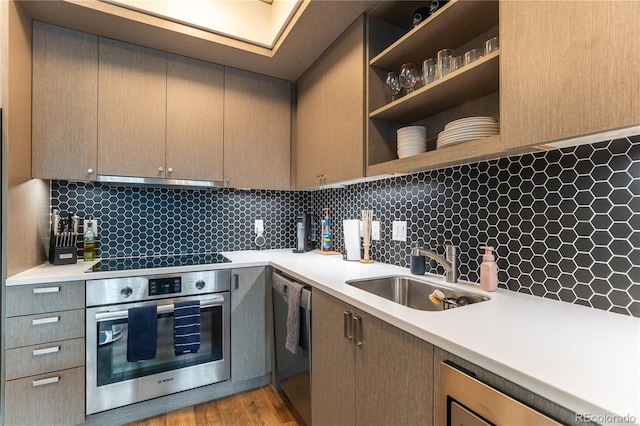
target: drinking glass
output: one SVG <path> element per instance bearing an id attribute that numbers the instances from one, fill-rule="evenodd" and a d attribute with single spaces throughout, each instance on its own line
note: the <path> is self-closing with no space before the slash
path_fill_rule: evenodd
<path id="1" fill-rule="evenodd" d="M 402 88 L 400 83 L 399 74 L 396 72 L 389 72 L 386 77 L 385 84 L 385 93 L 390 96 L 390 101 L 394 101 L 396 97 Z"/>
<path id="2" fill-rule="evenodd" d="M 436 79 L 437 59 L 435 58 L 429 58 L 423 62 L 423 75 L 425 84 L 433 83 Z"/>
<path id="3" fill-rule="evenodd" d="M 407 94 L 412 93 L 414 89 L 414 85 L 416 84 L 418 76 L 416 65 L 412 63 L 407 63 L 402 65 L 401 70 L 399 75 L 400 83 L 406 90 Z"/>
<path id="4" fill-rule="evenodd" d="M 485 42 L 485 50 L 484 48 L 485 55 L 487 55 L 499 49 L 499 44 L 498 37 L 493 37 Z"/>
<path id="5" fill-rule="evenodd" d="M 483 56 L 483 52 L 479 49 L 470 49 L 469 51 L 465 52 L 464 57 L 464 65 L 466 66 L 479 59 Z"/>
<path id="6" fill-rule="evenodd" d="M 437 78 L 442 78 L 449 74 L 449 73 L 453 71 L 454 61 L 454 53 L 452 49 L 443 49 L 437 52 Z"/>

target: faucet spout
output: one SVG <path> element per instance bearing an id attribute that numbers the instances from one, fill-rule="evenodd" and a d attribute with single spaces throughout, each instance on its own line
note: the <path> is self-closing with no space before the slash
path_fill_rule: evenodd
<path id="1" fill-rule="evenodd" d="M 455 283 L 458 281 L 457 260 L 457 251 L 455 246 L 451 245 L 446 245 L 446 258 L 444 258 L 433 251 L 422 248 L 416 247 L 412 249 L 412 255 L 417 256 L 424 256 L 433 259 L 445 269 L 446 275 L 446 281 L 449 283 Z"/>

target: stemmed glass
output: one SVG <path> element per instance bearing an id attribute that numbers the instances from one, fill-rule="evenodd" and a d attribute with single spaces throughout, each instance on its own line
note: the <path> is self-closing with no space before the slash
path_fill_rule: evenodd
<path id="1" fill-rule="evenodd" d="M 408 94 L 413 92 L 416 83 L 418 78 L 418 74 L 416 65 L 412 63 L 407 63 L 402 65 L 401 70 L 399 75 L 400 83 L 406 90 Z"/>
<path id="2" fill-rule="evenodd" d="M 386 77 L 385 84 L 385 90 L 386 94 L 390 96 L 390 101 L 395 101 L 395 96 L 399 93 L 402 88 L 399 77 L 398 73 L 394 72 L 389 72 Z"/>

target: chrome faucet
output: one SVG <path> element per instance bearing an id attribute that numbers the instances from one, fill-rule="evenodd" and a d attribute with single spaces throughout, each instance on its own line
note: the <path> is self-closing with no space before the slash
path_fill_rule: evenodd
<path id="1" fill-rule="evenodd" d="M 412 249 L 412 255 L 417 256 L 424 256 L 433 259 L 442 266 L 443 266 L 446 272 L 446 282 L 451 283 L 457 283 L 458 279 L 457 260 L 457 250 L 455 246 L 451 245 L 445 245 L 446 253 L 446 258 L 443 258 L 433 251 L 422 248 L 416 247 Z"/>

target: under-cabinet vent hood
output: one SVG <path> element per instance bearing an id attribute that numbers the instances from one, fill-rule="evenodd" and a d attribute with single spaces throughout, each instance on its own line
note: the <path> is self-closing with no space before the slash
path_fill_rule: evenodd
<path id="1" fill-rule="evenodd" d="M 164 186 L 192 189 L 218 189 L 223 187 L 223 182 L 217 181 L 210 181 L 190 180 L 163 178 L 134 177 L 128 176 L 119 176 L 97 175 L 97 181 L 99 182 L 109 184 L 115 184 L 129 186 L 164 187 Z"/>

